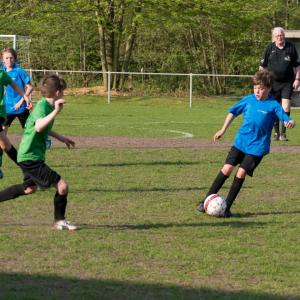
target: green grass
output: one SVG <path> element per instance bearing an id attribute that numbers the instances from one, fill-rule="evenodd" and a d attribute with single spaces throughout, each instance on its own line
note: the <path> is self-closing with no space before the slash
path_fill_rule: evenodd
<path id="1" fill-rule="evenodd" d="M 47 162 L 69 182 L 70 190 L 67 217 L 81 226 L 81 230 L 74 233 L 54 231 L 50 226 L 53 212 L 52 204 L 53 190 L 41 191 L 33 195 L 1 203 L 0 236 L 0 299 L 156 299 L 220 299 L 224 300 L 251 299 L 300 299 L 299 220 L 300 209 L 299 164 L 298 154 L 275 153 L 266 157 L 256 171 L 254 178 L 248 178 L 233 208 L 235 218 L 221 219 L 198 214 L 195 209 L 198 200 L 202 198 L 223 163 L 227 150 L 205 149 L 147 149 L 143 150 L 80 148 L 71 151 L 63 148 L 53 148 L 47 154 Z M 57 131 L 70 135 L 171 136 L 151 128 L 143 132 L 129 128 L 130 123 L 139 126 L 152 119 L 176 130 L 191 130 L 196 137 L 209 138 L 222 123 L 227 108 L 235 102 L 218 100 L 198 101 L 190 111 L 186 102 L 166 100 L 162 102 L 154 99 L 139 99 L 122 102 L 117 100 L 110 105 L 91 97 L 79 99 L 70 99 L 56 125 Z M 5 177 L 1 183 L 3 188 L 22 180 L 21 172 L 6 158 L 4 164 Z M 291 144 L 297 144 L 297 127 L 290 132 Z M 226 195 L 231 182 L 229 178 L 220 193 Z M 228 132 L 228 141 L 235 133 L 234 128 Z M 299 115 L 295 110 L 294 117 L 298 119 Z"/>

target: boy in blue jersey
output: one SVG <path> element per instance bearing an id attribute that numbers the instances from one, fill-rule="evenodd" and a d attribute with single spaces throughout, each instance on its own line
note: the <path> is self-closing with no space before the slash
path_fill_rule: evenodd
<path id="1" fill-rule="evenodd" d="M 2 128 L 6 134 L 9 127 L 15 118 L 18 118 L 23 129 L 27 119 L 29 115 L 29 109 L 31 108 L 25 100 L 14 88 L 9 85 L 7 85 L 5 89 L 4 100 L 6 115 L 5 120 L 2 124 Z M 18 85 L 28 98 L 32 92 L 33 88 L 31 83 L 30 78 L 27 74 L 22 68 L 18 66 L 17 61 L 17 52 L 12 48 L 7 47 L 3 49 L 2 54 L 2 70 L 6 72 L 12 79 L 14 83 Z M 3 152 L 0 148 L 0 167 L 1 169 L 2 164 Z M 0 177 L 3 178 L 3 172 L 0 168 L 0 172 Z"/>
<path id="2" fill-rule="evenodd" d="M 295 121 L 291 119 L 284 111 L 278 102 L 269 94 L 272 87 L 273 79 L 272 74 L 267 70 L 260 70 L 253 76 L 254 93 L 245 97 L 228 110 L 228 114 L 221 129 L 214 134 L 214 141 L 220 139 L 225 133 L 227 129 L 234 119 L 241 114 L 243 114 L 243 122 L 235 138 L 234 143 L 226 159 L 223 167 L 217 176 L 209 190 L 205 198 L 210 195 L 218 192 L 237 165 L 239 166 L 228 194 L 226 200 L 227 207 L 223 217 L 231 217 L 231 213 L 230 209 L 240 190 L 244 182 L 246 175 L 252 176 L 255 169 L 259 164 L 264 156 L 269 153 L 271 140 L 270 139 L 271 134 L 274 123 L 278 119 L 283 122 L 286 128 L 291 128 L 295 126 Z M 205 212 L 204 205 L 204 201 L 201 201 L 197 209 L 201 212 Z"/>
<path id="3" fill-rule="evenodd" d="M 6 48 L 2 50 L 2 59 L 3 63 L 2 68 L 24 92 L 28 97 L 29 97 L 32 92 L 33 88 L 30 78 L 26 72 L 17 64 L 17 52 L 12 48 Z M 29 112 L 26 106 L 26 102 L 22 96 L 17 93 L 14 89 L 9 86 L 6 86 L 4 98 L 6 109 L 6 120 L 3 126 L 7 129 L 11 124 L 16 117 L 18 118 L 22 128 L 24 128 Z"/>

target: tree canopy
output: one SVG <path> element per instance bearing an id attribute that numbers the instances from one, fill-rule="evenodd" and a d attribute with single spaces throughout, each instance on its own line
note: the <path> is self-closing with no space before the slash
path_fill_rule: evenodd
<path id="1" fill-rule="evenodd" d="M 30 52 L 32 68 L 80 70 L 125 71 L 169 72 L 223 74 L 251 74 L 257 69 L 263 50 L 271 38 L 271 29 L 275 26 L 281 26 L 287 29 L 299 29 L 300 7 L 298 1 L 288 0 L 272 1 L 266 0 L 159 0 L 28 0 L 1 0 L 0 34 L 14 34 L 30 36 L 32 41 Z M 125 77 L 114 75 L 111 86 L 116 89 L 122 87 Z M 214 88 L 218 91 L 218 82 L 213 82 Z"/>

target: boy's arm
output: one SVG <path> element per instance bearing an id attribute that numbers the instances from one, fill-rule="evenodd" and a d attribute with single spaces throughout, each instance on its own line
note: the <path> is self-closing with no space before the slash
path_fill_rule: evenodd
<path id="1" fill-rule="evenodd" d="M 214 134 L 214 141 L 215 141 L 221 138 L 225 133 L 227 129 L 234 119 L 235 117 L 232 113 L 228 113 L 228 115 L 226 117 L 222 128 Z"/>
<path id="2" fill-rule="evenodd" d="M 72 140 L 57 133 L 58 132 L 51 131 L 49 135 L 64 143 L 65 143 L 68 148 L 75 147 L 75 142 Z"/>
<path id="3" fill-rule="evenodd" d="M 42 132 L 55 118 L 58 113 L 62 110 L 64 102 L 66 102 L 62 99 L 58 99 L 60 100 L 56 100 L 54 104 L 54 110 L 49 114 L 43 118 L 37 119 L 35 122 L 35 130 L 38 132 Z"/>

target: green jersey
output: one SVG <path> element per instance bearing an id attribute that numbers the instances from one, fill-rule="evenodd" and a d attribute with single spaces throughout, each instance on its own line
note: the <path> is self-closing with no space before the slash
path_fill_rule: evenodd
<path id="1" fill-rule="evenodd" d="M 5 86 L 12 83 L 12 79 L 11 78 L 5 71 L 1 70 L 0 71 L 0 117 L 6 117 L 6 112 L 4 100 L 4 86 Z"/>
<path id="2" fill-rule="evenodd" d="M 47 127 L 41 132 L 36 132 L 35 128 L 35 124 L 36 120 L 46 117 L 49 114 L 55 109 L 45 98 L 43 98 L 38 101 L 33 110 L 30 114 L 26 122 L 22 138 L 19 147 L 17 161 L 21 162 L 29 160 L 38 161 L 36 160 L 43 161 L 45 160 L 46 145 L 46 141 L 51 130 L 54 122 L 49 123 Z"/>

